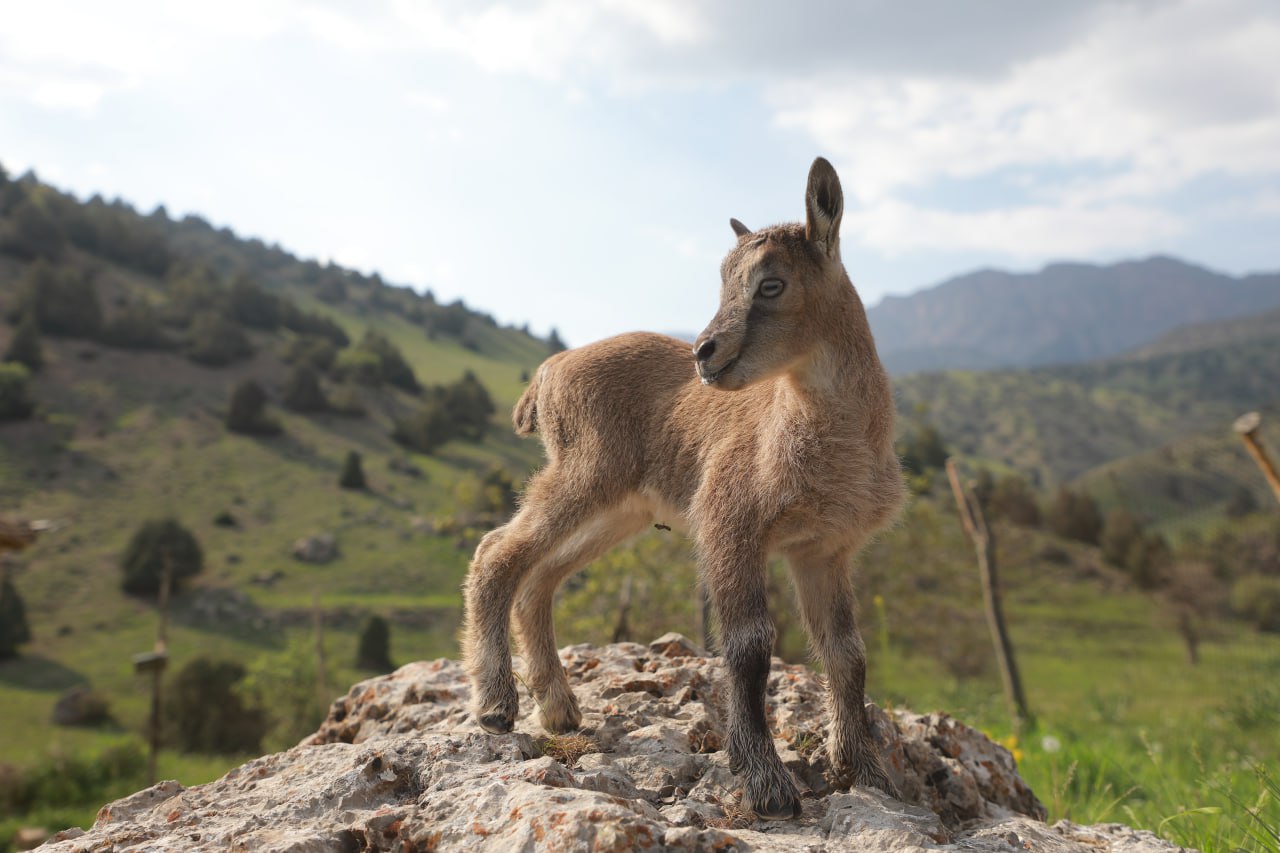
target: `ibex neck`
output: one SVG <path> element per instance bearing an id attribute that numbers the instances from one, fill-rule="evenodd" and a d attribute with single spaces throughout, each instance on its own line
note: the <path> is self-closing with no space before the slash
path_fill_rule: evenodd
<path id="1" fill-rule="evenodd" d="M 787 375 L 787 382 L 799 397 L 846 397 L 851 394 L 858 394 L 885 384 L 885 376 L 877 355 L 865 311 L 856 293 L 850 284 L 847 294 L 848 298 L 823 315 L 811 330 L 816 339 L 814 349 Z"/>

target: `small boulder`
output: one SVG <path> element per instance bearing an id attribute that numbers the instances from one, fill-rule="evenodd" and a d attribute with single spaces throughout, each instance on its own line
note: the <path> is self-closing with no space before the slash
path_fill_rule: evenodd
<path id="1" fill-rule="evenodd" d="M 306 563 L 321 564 L 329 562 L 338 556 L 338 550 L 336 538 L 333 534 L 323 533 L 306 536 L 294 541 L 291 552 L 294 558 Z"/>

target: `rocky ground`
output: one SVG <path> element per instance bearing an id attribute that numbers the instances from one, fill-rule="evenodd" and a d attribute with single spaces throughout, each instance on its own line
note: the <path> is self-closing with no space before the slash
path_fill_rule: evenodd
<path id="1" fill-rule="evenodd" d="M 740 789 L 721 748 L 721 664 L 675 633 L 651 643 L 568 647 L 561 654 L 586 717 L 581 735 L 547 738 L 537 726 L 534 702 L 526 695 L 515 733 L 488 735 L 467 717 L 468 687 L 460 664 L 447 660 L 406 665 L 393 674 L 361 682 L 335 702 L 317 734 L 289 751 L 256 759 L 209 784 L 188 789 L 169 781 L 103 807 L 92 830 L 61 832 L 43 849 L 52 851 L 195 850 L 289 851 L 430 850 L 510 851 L 771 850 L 802 851 L 1170 851 L 1180 849 L 1145 832 L 1118 825 L 1045 824 L 1045 809 L 1019 776 L 1009 751 L 946 715 L 873 710 L 877 739 L 905 803 L 872 790 L 832 791 L 823 776 L 823 686 L 812 670 L 775 661 L 769 684 L 769 711 L 779 750 L 805 792 L 804 815 L 793 822 L 760 822 L 737 806 Z"/>

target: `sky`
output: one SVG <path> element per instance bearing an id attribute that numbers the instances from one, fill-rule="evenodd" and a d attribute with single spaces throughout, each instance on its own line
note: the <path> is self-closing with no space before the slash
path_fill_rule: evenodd
<path id="1" fill-rule="evenodd" d="M 79 196 L 123 197 L 145 212 L 162 203 L 171 215 L 191 213 L 307 257 L 330 260 L 487 311 L 502 322 L 559 332 L 572 345 L 631 329 L 697 333 L 716 311 L 719 261 L 733 243 L 730 216 L 753 227 L 802 219 L 804 181 L 811 159 L 821 153 L 837 167 L 846 195 L 841 247 L 848 272 L 868 305 L 985 266 L 1027 271 L 1057 260 L 1105 262 L 1168 253 L 1230 273 L 1280 269 L 1280 5 L 1272 0 L 1042 0 L 795 0 L 530 0 L 526 2 L 229 0 L 207 3 L 0 0 L 0 160 L 11 175 L 28 171 Z"/>

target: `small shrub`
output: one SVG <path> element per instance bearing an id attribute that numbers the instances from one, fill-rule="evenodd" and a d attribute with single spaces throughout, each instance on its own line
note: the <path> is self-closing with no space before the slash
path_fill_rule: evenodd
<path id="1" fill-rule="evenodd" d="M 454 423 L 441 400 L 431 400 L 409 415 L 394 420 L 392 435 L 393 440 L 410 449 L 429 454 L 456 436 L 457 431 Z"/>
<path id="2" fill-rule="evenodd" d="M 0 361 L 22 364 L 32 372 L 37 371 L 44 365 L 44 358 L 38 325 L 33 312 L 27 312 L 17 326 L 7 351 Z"/>
<path id="3" fill-rule="evenodd" d="M 1098 543 L 1103 524 L 1103 520 L 1096 504 L 1088 495 L 1077 493 L 1064 487 L 1059 489 L 1050 507 L 1047 518 L 1051 530 L 1061 537 L 1095 545 Z"/>
<path id="4" fill-rule="evenodd" d="M 352 449 L 346 456 L 340 477 L 339 484 L 341 488 L 352 490 L 363 490 L 368 486 L 362 469 L 361 455 Z"/>
<path id="5" fill-rule="evenodd" d="M 25 365 L 3 361 L 0 365 L 0 420 L 18 420 L 28 418 L 34 413 L 36 406 L 30 392 L 29 371 Z"/>
<path id="6" fill-rule="evenodd" d="M 19 646 L 30 641 L 31 637 L 24 603 L 12 581 L 6 576 L 0 589 L 0 660 L 17 656 Z"/>
<path id="7" fill-rule="evenodd" d="M 275 435 L 281 432 L 280 424 L 269 417 L 265 410 L 267 399 L 266 393 L 255 380 L 245 380 L 233 389 L 225 425 L 231 431 L 244 434 L 257 435 Z"/>
<path id="8" fill-rule="evenodd" d="M 265 713 L 259 708 L 247 706 L 237 687 L 246 675 L 246 667 L 235 661 L 198 657 L 187 664 L 177 673 L 166 691 L 163 717 L 168 741 L 182 751 L 221 754 L 258 752 L 268 724 Z"/>
<path id="9" fill-rule="evenodd" d="M 197 316 L 189 329 L 185 346 L 185 354 L 192 362 L 211 367 L 222 367 L 247 358 L 253 354 L 253 348 L 248 338 L 239 326 L 214 313 L 204 313 Z"/>
<path id="10" fill-rule="evenodd" d="M 116 348 L 138 350 L 164 350 L 173 348 L 175 344 L 164 331 L 159 313 L 147 303 L 139 302 L 132 304 L 103 327 L 99 337 L 103 343 Z"/>
<path id="11" fill-rule="evenodd" d="M 333 367 L 338 354 L 338 349 L 332 341 L 326 338 L 309 335 L 298 335 L 288 342 L 283 349 L 281 356 L 286 363 L 294 366 L 307 365 L 321 373 L 326 373 Z"/>
<path id="12" fill-rule="evenodd" d="M 1006 475 L 998 480 L 993 486 L 988 502 L 991 517 L 1004 519 L 1014 524 L 1031 527 L 1037 527 L 1041 521 L 1040 510 L 1034 493 L 1024 478 L 1014 475 Z"/>
<path id="13" fill-rule="evenodd" d="M 92 280 L 82 271 L 74 268 L 56 267 L 44 261 L 38 261 L 29 267 L 19 285 L 18 293 L 11 319 L 16 319 L 31 313 L 40 330 L 47 335 L 87 338 L 96 337 L 102 326 L 102 313 Z"/>
<path id="14" fill-rule="evenodd" d="M 1260 631 L 1280 633 L 1280 578 L 1257 575 L 1243 577 L 1233 585 L 1230 598 L 1231 608 L 1238 614 L 1249 621 L 1252 626 Z"/>
<path id="15" fill-rule="evenodd" d="M 357 668 L 382 672 L 387 672 L 394 668 L 389 652 L 390 634 L 390 626 L 386 619 L 380 616 L 375 615 L 368 617 L 361 628 L 355 664 Z"/>
<path id="16" fill-rule="evenodd" d="M 329 409 L 329 403 L 322 388 L 318 372 L 309 364 L 304 362 L 293 366 L 282 391 L 282 401 L 284 406 L 293 411 L 307 413 L 323 412 Z"/>
<path id="17" fill-rule="evenodd" d="M 1142 525 L 1139 519 L 1127 509 L 1117 508 L 1108 513 L 1104 522 L 1099 542 L 1104 558 L 1114 566 L 1124 567 L 1135 542 L 1142 536 Z"/>
<path id="18" fill-rule="evenodd" d="M 121 564 L 124 575 L 122 586 L 125 592 L 136 595 L 154 595 L 159 591 L 167 559 L 170 565 L 174 590 L 185 579 L 199 573 L 203 567 L 203 552 L 195 536 L 177 521 L 171 518 L 148 521 L 134 533 L 122 557 Z"/>

